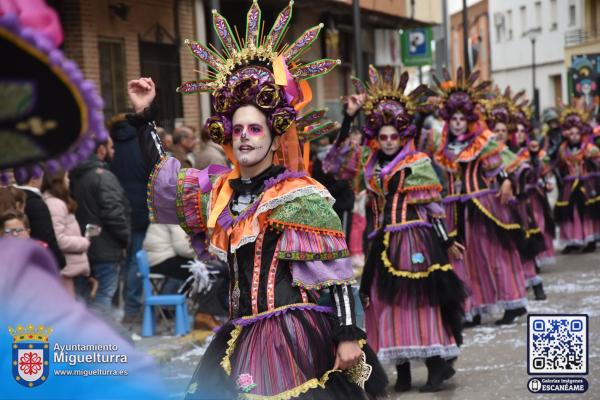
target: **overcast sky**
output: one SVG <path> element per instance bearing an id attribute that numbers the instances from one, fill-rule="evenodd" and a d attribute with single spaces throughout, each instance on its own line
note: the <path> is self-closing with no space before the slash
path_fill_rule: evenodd
<path id="1" fill-rule="evenodd" d="M 448 11 L 449 15 L 451 15 L 457 12 L 462 10 L 462 0 L 447 0 L 448 4 Z M 472 5 L 473 4 L 480 2 L 482 0 L 467 0 L 467 5 L 468 7 Z"/>

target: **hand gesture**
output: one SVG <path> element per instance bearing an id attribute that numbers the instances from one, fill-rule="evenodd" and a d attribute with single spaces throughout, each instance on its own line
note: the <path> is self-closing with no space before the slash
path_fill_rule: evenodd
<path id="1" fill-rule="evenodd" d="M 461 260 L 463 259 L 463 255 L 465 248 L 462 244 L 458 242 L 454 242 L 448 249 L 448 254 L 452 260 Z"/>
<path id="2" fill-rule="evenodd" d="M 362 351 L 357 341 L 343 341 L 345 342 L 340 342 L 337 348 L 335 363 L 333 369 L 335 370 L 339 369 L 344 370 L 348 369 L 354 366 L 360 362 L 362 355 Z"/>
<path id="3" fill-rule="evenodd" d="M 128 95 L 131 102 L 136 113 L 142 112 L 146 108 L 150 106 L 156 95 L 155 85 L 151 78 L 139 78 L 139 79 L 128 81 Z"/>
<path id="4" fill-rule="evenodd" d="M 506 178 L 502 183 L 500 190 L 498 192 L 497 197 L 500 197 L 500 201 L 502 205 L 506 205 L 510 202 L 509 201 L 513 196 L 512 184 L 510 180 Z"/>
<path id="5" fill-rule="evenodd" d="M 362 107 L 366 99 L 366 94 L 354 94 L 346 97 L 346 112 L 349 116 L 353 117 Z"/>

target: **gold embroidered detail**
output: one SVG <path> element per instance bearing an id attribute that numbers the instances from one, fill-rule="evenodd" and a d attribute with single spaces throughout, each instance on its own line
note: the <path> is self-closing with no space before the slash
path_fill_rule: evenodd
<path id="1" fill-rule="evenodd" d="M 236 326 L 231 333 L 231 337 L 227 343 L 227 348 L 224 356 L 220 364 L 228 375 L 231 375 L 231 363 L 230 358 L 232 354 L 235 349 L 235 345 L 238 338 L 242 331 L 242 326 Z"/>
<path id="2" fill-rule="evenodd" d="M 472 200 L 473 204 L 475 204 L 479 210 L 497 225 L 502 228 L 508 230 L 520 229 L 521 228 L 519 224 L 515 223 L 508 224 L 504 223 L 496 218 L 491 212 L 484 207 L 478 199 L 474 198 L 470 200 Z"/>

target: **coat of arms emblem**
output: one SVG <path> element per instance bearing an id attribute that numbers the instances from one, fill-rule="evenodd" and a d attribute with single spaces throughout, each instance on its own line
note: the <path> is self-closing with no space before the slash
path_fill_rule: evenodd
<path id="1" fill-rule="evenodd" d="M 48 338 L 53 330 L 42 325 L 35 327 L 31 324 L 26 327 L 18 325 L 16 329 L 9 327 L 9 332 L 13 337 L 12 350 L 13 378 L 22 385 L 28 387 L 35 387 L 40 385 L 47 380 L 49 373 L 49 363 L 50 363 Z"/>

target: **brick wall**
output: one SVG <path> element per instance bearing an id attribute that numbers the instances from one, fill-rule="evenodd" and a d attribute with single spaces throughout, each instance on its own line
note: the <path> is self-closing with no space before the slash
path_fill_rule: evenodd
<path id="1" fill-rule="evenodd" d="M 64 49 L 67 56 L 79 64 L 87 79 L 94 81 L 100 87 L 100 64 L 98 46 L 98 41 L 102 38 L 122 40 L 124 45 L 126 81 L 140 77 L 140 65 L 139 42 L 140 38 L 146 41 L 156 41 L 152 33 L 158 22 L 172 37 L 176 36 L 173 16 L 174 0 L 131 0 L 126 3 L 131 9 L 126 22 L 109 12 L 109 4 L 114 3 L 108 0 L 64 0 L 60 12 L 65 34 Z M 179 28 L 182 45 L 185 38 L 194 38 L 193 0 L 179 0 Z M 183 101 L 183 112 L 185 123 L 195 127 L 199 126 L 200 117 L 199 96 L 186 96 Z M 183 81 L 197 78 L 192 70 L 197 69 L 196 63 L 187 50 L 182 46 L 180 52 L 181 74 Z M 178 95 L 173 87 L 173 97 Z"/>

